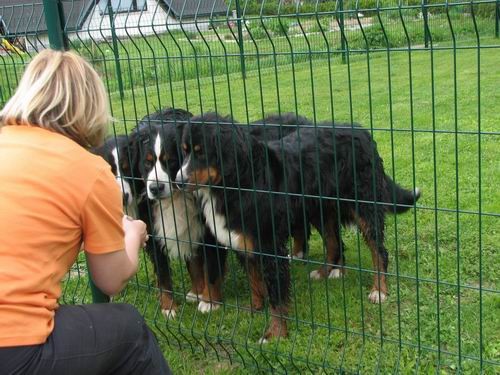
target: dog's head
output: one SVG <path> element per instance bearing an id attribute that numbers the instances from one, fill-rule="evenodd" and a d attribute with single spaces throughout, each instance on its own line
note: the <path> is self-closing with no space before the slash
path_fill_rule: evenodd
<path id="1" fill-rule="evenodd" d="M 109 136 L 102 146 L 93 150 L 94 153 L 104 158 L 111 167 L 112 172 L 115 176 L 117 184 L 119 185 L 122 192 L 124 206 L 130 208 L 133 202 L 134 194 L 132 187 L 133 181 L 133 167 L 131 164 L 133 158 L 130 144 L 129 137 L 125 135 Z"/>
<path id="2" fill-rule="evenodd" d="M 186 190 L 195 190 L 201 186 L 222 184 L 223 176 L 236 173 L 235 165 L 238 153 L 246 153 L 246 144 L 242 130 L 238 128 L 230 117 L 223 117 L 213 113 L 207 113 L 200 116 L 193 117 L 184 127 L 181 144 L 184 160 L 183 164 L 176 177 L 176 183 Z"/>
<path id="3" fill-rule="evenodd" d="M 189 112 L 181 110 L 165 109 L 148 116 L 141 121 L 138 126 L 139 165 L 140 173 L 144 180 L 146 187 L 146 192 L 149 199 L 164 199 L 170 196 L 176 187 L 173 183 L 182 161 L 182 154 L 179 145 L 184 125 L 191 115 Z"/>

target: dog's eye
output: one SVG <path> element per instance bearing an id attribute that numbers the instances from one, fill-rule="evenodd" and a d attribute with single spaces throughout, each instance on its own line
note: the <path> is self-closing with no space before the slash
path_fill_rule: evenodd
<path id="1" fill-rule="evenodd" d="M 196 154 L 200 154 L 201 152 L 201 146 L 199 145 L 195 145 L 193 149 Z"/>

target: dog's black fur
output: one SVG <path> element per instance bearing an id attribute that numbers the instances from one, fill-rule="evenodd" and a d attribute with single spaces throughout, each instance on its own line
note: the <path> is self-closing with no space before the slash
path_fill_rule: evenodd
<path id="1" fill-rule="evenodd" d="M 195 184 L 206 184 L 203 188 L 198 190 L 202 200 L 204 214 L 210 228 L 220 243 L 238 250 L 237 256 L 249 275 L 252 292 L 252 309 L 262 309 L 264 298 L 268 297 L 272 313 L 271 324 L 263 338 L 287 335 L 286 319 L 289 300 L 289 263 L 287 258 L 286 241 L 288 237 L 287 212 L 284 196 L 271 194 L 260 190 L 280 191 L 281 166 L 272 159 L 269 166 L 266 162 L 266 146 L 250 134 L 247 128 L 232 125 L 232 120 L 212 114 L 206 114 L 199 117 L 193 117 L 185 128 L 182 139 L 186 162 L 175 180 L 187 189 L 196 187 Z M 201 122 L 213 122 L 219 125 L 202 125 Z"/>
<path id="2" fill-rule="evenodd" d="M 294 113 L 284 113 L 280 114 L 272 114 L 260 120 L 253 122 L 243 129 L 248 130 L 250 134 L 260 141 L 266 142 L 278 140 L 297 131 L 305 127 L 310 127 L 312 123 L 307 117 L 300 116 Z M 295 209 L 296 213 L 290 223 L 290 233 L 294 239 L 293 248 L 290 254 L 295 258 L 304 258 L 308 253 L 308 244 L 311 233 L 311 225 L 305 209 L 305 205 L 302 205 L 302 209 Z"/>
<path id="3" fill-rule="evenodd" d="M 270 115 L 249 125 L 250 134 L 262 141 L 275 141 L 287 136 L 297 131 L 296 137 L 297 143 L 301 142 L 301 138 L 310 136 L 311 132 L 301 133 L 301 129 L 314 129 L 314 123 L 305 117 L 296 115 L 295 113 L 283 113 Z M 299 199 L 303 203 L 295 211 L 291 225 L 291 234 L 294 240 L 292 255 L 297 258 L 303 258 L 308 252 L 308 243 L 311 233 L 311 221 L 308 215 L 321 215 L 321 213 L 305 204 L 306 199 Z M 413 194 L 401 188 L 397 185 L 387 176 L 388 189 L 389 189 L 391 196 L 394 190 L 395 200 L 393 205 L 386 204 L 384 207 L 387 212 L 397 214 L 405 212 L 410 208 L 419 197 L 419 193 Z M 334 135 L 336 127 L 345 128 L 360 128 L 357 124 L 335 124 L 324 122 L 317 125 L 321 128 L 328 130 Z M 339 244 L 341 248 L 345 250 L 345 246 L 341 238 Z"/>
<path id="4" fill-rule="evenodd" d="M 283 258 L 287 233 L 288 212 L 292 212 L 292 219 L 302 216 L 301 211 L 306 210 L 308 220 L 319 230 L 327 246 L 327 264 L 311 275 L 316 278 L 329 276 L 335 266 L 343 267 L 342 247 L 340 241 L 340 225 L 357 224 L 371 250 L 376 273 L 370 300 L 376 302 L 386 299 L 387 291 L 384 274 L 387 270 L 388 257 L 384 244 L 384 227 L 385 215 L 389 206 L 395 212 L 402 211 L 412 205 L 419 196 L 398 186 L 385 174 L 382 160 L 377 151 L 376 144 L 367 131 L 357 125 L 321 123 L 319 127 L 310 127 L 301 129 L 274 141 L 260 142 L 241 126 L 235 125 L 232 119 L 209 113 L 191 119 L 189 125 L 185 127 L 182 140 L 189 163 L 182 167 L 185 176 L 177 176 L 177 182 L 185 185 L 202 184 L 209 185 L 210 197 L 215 203 L 214 211 L 225 218 L 227 227 L 252 244 L 253 260 L 264 264 L 264 277 L 271 307 L 281 312 L 285 311 L 288 300 L 288 264 Z M 284 322 L 273 322 L 268 332 L 271 336 L 279 334 L 275 327 L 286 333 Z M 277 258 L 268 258 L 269 254 L 281 256 Z M 223 202 L 231 202 L 230 208 Z M 239 248 L 248 247 L 240 243 Z M 338 271 L 333 275 L 340 276 Z"/>

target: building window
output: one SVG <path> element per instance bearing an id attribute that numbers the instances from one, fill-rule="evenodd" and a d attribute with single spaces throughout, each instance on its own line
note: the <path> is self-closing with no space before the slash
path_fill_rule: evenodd
<path id="1" fill-rule="evenodd" d="M 147 9 L 147 0 L 99 0 L 98 6 L 101 14 L 108 14 L 108 2 L 110 2 L 112 7 L 113 12 L 118 13 L 139 12 Z"/>

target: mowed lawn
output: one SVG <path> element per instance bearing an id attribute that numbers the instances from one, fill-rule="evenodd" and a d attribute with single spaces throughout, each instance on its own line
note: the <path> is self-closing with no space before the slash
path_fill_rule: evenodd
<path id="1" fill-rule="evenodd" d="M 265 328 L 268 312 L 251 313 L 244 307 L 249 305 L 250 291 L 247 280 L 234 256 L 230 256 L 224 290 L 225 306 L 209 314 L 199 314 L 195 305 L 183 302 L 190 285 L 183 262 L 173 260 L 174 284 L 180 314 L 173 320 L 166 321 L 159 310 L 152 265 L 145 259 L 137 277 L 117 300 L 134 303 L 154 328 L 175 373 L 187 374 L 223 374 L 269 372 L 273 369 L 278 373 L 393 372 L 439 372 L 498 373 L 500 360 L 500 269 L 500 165 L 499 161 L 500 133 L 500 51 L 493 49 L 476 49 L 420 51 L 398 51 L 351 55 L 347 64 L 342 64 L 337 57 L 251 72 L 244 81 L 239 73 L 172 83 L 160 82 L 156 85 L 126 91 L 123 100 L 116 92 L 111 95 L 116 132 L 130 131 L 138 119 L 160 107 L 176 105 L 196 113 L 215 110 L 222 114 L 231 114 L 240 122 L 254 121 L 270 113 L 292 111 L 315 120 L 355 121 L 372 130 L 387 171 L 400 184 L 408 188 L 419 187 L 423 193 L 416 209 L 402 215 L 387 217 L 386 243 L 389 253 L 389 300 L 381 306 L 370 304 L 367 298 L 372 281 L 370 252 L 355 229 L 343 229 L 348 271 L 344 279 L 313 281 L 307 275 L 326 257 L 318 234 L 311 239 L 309 260 L 292 262 L 292 298 L 289 317 L 289 337 L 261 345 L 257 343 Z M 89 300 L 89 292 L 85 285 L 85 272 L 74 272 L 66 285 L 65 298 L 67 303 Z"/>

